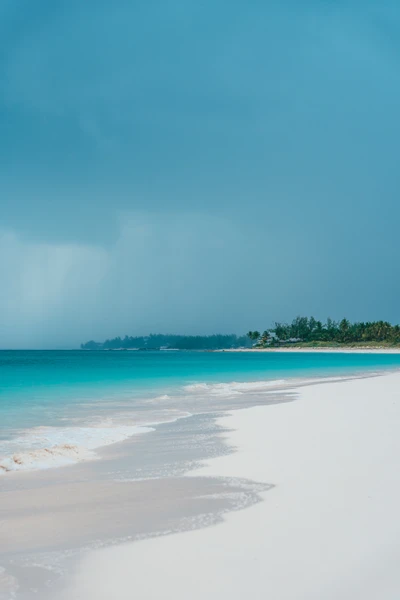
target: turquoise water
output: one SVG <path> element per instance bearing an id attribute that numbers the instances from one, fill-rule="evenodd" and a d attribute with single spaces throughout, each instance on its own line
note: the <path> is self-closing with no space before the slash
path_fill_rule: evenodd
<path id="1" fill-rule="evenodd" d="M 56 418 L 66 405 L 73 406 L 92 401 L 112 401 L 123 397 L 133 399 L 150 394 L 168 393 L 188 383 L 209 382 L 254 381 L 316 376 L 337 375 L 376 370 L 400 368 L 400 355 L 392 354 L 300 353 L 240 353 L 222 352 L 218 353 L 198 352 L 103 352 L 61 351 L 0 351 L 0 429 L 43 425 Z"/>
<path id="2" fill-rule="evenodd" d="M 41 426 L 62 427 L 80 426 L 85 423 L 93 424 L 93 419 L 98 416 L 111 418 L 114 412 L 129 411 L 141 406 L 141 422 L 145 411 L 155 411 L 157 407 L 157 396 L 170 396 L 169 409 L 173 404 L 174 396 L 181 399 L 187 392 L 183 386 L 195 383 L 215 383 L 264 381 L 290 378 L 332 376 L 400 368 L 400 355 L 396 354 L 299 353 L 165 352 L 110 352 L 56 351 L 0 351 L 0 440 L 7 440 L 27 430 Z"/>

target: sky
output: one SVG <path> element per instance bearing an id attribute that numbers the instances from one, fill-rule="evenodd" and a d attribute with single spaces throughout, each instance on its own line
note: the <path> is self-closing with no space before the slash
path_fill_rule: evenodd
<path id="1" fill-rule="evenodd" d="M 400 141 L 400 5 L 397 1 L 342 0 L 200 0 L 108 1 L 0 0 L 0 348 L 74 348 L 86 340 L 154 332 L 193 334 L 243 332 L 267 327 L 303 314 L 321 318 L 400 321 L 399 151 Z"/>

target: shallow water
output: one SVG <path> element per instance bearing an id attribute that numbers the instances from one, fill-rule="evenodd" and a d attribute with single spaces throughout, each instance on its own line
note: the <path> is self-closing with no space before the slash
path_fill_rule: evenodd
<path id="1" fill-rule="evenodd" d="M 263 396 L 295 378 L 338 376 L 400 368 L 400 354 L 299 353 L 181 352 L 167 351 L 152 352 L 16 351 L 0 351 L 0 474 L 5 471 L 46 467 L 72 463 L 84 458 L 90 458 L 98 448 L 123 440 L 139 432 L 151 431 L 154 424 L 171 421 L 189 414 L 241 405 L 244 395 Z M 11 458 L 17 453 L 17 460 Z"/>
<path id="2" fill-rule="evenodd" d="M 199 465 L 206 459 L 222 455 L 233 450 L 227 446 L 221 436 L 224 432 L 216 423 L 217 413 L 205 413 L 156 426 L 152 435 L 137 435 L 102 450 L 99 459 L 61 468 L 9 474 L 1 479 L 0 487 L 0 600 L 31 600 L 36 597 L 52 599 L 57 597 L 84 553 L 105 546 L 209 526 L 218 523 L 226 512 L 243 509 L 261 500 L 260 493 L 269 491 L 272 485 L 239 479 L 199 477 L 184 477 L 185 473 Z"/>
<path id="3" fill-rule="evenodd" d="M 2 414 L 6 417 L 2 424 L 2 448 L 18 447 L 31 457 L 25 472 L 3 472 L 0 481 L 0 600 L 31 600 L 38 597 L 49 600 L 57 597 L 84 553 L 98 547 L 212 525 L 220 521 L 226 512 L 243 509 L 260 501 L 273 485 L 245 480 L 199 477 L 184 477 L 186 473 L 210 458 L 234 451 L 227 444 L 215 418 L 225 411 L 260 404 L 296 401 L 294 388 L 311 381 L 339 379 L 400 368 L 400 355 L 306 355 L 206 353 L 54 353 L 8 353 L 2 364 L 1 392 Z M 61 468 L 29 470 L 33 467 L 53 466 L 66 463 L 32 461 L 32 452 L 43 452 L 43 448 L 70 446 L 72 442 L 92 453 L 91 459 Z"/>

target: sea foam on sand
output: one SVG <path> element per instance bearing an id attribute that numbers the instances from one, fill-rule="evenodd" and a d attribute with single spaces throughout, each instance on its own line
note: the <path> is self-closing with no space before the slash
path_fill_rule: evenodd
<path id="1" fill-rule="evenodd" d="M 5 455 L 0 457 L 0 475 L 10 471 L 16 471 L 36 469 L 44 469 L 63 466 L 86 460 L 96 459 L 95 449 L 122 441 L 136 434 L 149 432 L 155 429 L 141 426 L 119 426 L 73 427 L 40 427 L 29 429 L 24 434 L 9 442 L 3 442 L 2 451 Z M 7 444 L 11 447 L 20 447 L 21 451 L 7 453 Z"/>
<path id="2" fill-rule="evenodd" d="M 162 598 L 201 600 L 240 600 L 244 598 L 282 600 L 398 600 L 400 596 L 400 520 L 398 516 L 400 501 L 400 373 L 378 377 L 303 387 L 298 390 L 298 399 L 293 402 L 240 410 L 218 420 L 227 432 L 227 442 L 237 449 L 234 453 L 214 459 L 191 475 L 237 477 L 273 484 L 273 488 L 261 494 L 264 501 L 242 511 L 228 514 L 223 523 L 216 526 L 91 552 L 84 556 L 65 591 L 57 596 L 61 600 L 131 600 L 132 595 L 143 600 Z"/>
<path id="3" fill-rule="evenodd" d="M 268 381 L 234 382 L 209 384 L 210 383 L 200 383 L 190 384 L 183 387 L 184 391 L 194 394 L 204 394 L 222 396 L 229 396 L 253 393 L 261 393 L 266 391 L 270 391 L 270 389 L 285 384 L 285 380 L 270 380 Z"/>

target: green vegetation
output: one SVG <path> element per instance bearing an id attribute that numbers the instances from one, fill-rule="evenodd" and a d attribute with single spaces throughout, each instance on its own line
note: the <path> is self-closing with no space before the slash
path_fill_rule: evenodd
<path id="1" fill-rule="evenodd" d="M 256 331 L 250 331 L 247 333 L 247 337 L 251 340 L 254 341 L 258 341 L 260 337 L 260 332 Z"/>
<path id="2" fill-rule="evenodd" d="M 251 342 L 247 336 L 238 336 L 234 334 L 226 335 L 221 334 L 205 336 L 190 336 L 176 335 L 152 334 L 148 336 L 133 337 L 125 336 L 125 338 L 117 337 L 113 339 L 107 340 L 103 343 L 91 341 L 81 345 L 81 349 L 88 350 L 136 349 L 147 350 L 157 350 L 161 348 L 168 349 L 193 350 L 204 350 L 227 349 L 252 346 Z M 253 339 L 258 339 L 259 335 Z"/>
<path id="3" fill-rule="evenodd" d="M 323 347 L 341 346 L 354 347 L 400 346 L 400 326 L 383 321 L 371 322 L 358 322 L 352 323 L 346 319 L 336 322 L 328 318 L 325 324 L 312 317 L 296 317 L 291 324 L 283 323 L 275 323 L 274 327 L 263 332 L 255 331 L 249 331 L 245 336 L 229 335 L 187 336 L 181 335 L 152 334 L 148 336 L 129 337 L 129 336 L 113 338 L 102 343 L 91 341 L 81 345 L 82 350 L 111 350 L 124 349 L 151 350 L 168 349 L 191 350 L 208 350 L 244 348 L 255 347 L 259 348 L 280 346 Z"/>
<path id="4" fill-rule="evenodd" d="M 383 321 L 371 322 L 358 322 L 352 323 L 346 319 L 336 322 L 329 318 L 325 324 L 312 317 L 296 317 L 291 324 L 281 323 L 275 323 L 275 327 L 267 331 L 272 336 L 265 341 L 259 336 L 258 346 L 263 347 L 267 345 L 295 345 L 319 347 L 340 345 L 353 346 L 371 346 L 382 345 L 389 346 L 400 345 L 400 326 Z"/>

